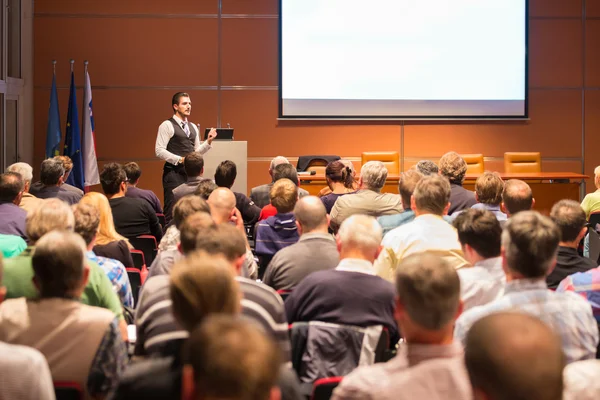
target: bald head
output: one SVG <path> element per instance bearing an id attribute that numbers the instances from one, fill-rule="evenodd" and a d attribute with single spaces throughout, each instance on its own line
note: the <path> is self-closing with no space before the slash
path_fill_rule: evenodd
<path id="1" fill-rule="evenodd" d="M 529 185 L 523 181 L 515 179 L 512 179 L 505 182 L 504 189 L 502 195 L 502 202 L 505 210 L 508 215 L 513 215 L 521 211 L 527 211 L 532 209 L 534 202 L 532 191 Z"/>
<path id="2" fill-rule="evenodd" d="M 229 220 L 236 205 L 236 201 L 234 193 L 229 188 L 216 188 L 211 194 L 208 199 L 208 203 L 210 207 L 213 218 L 217 224 L 229 221 Z"/>
<path id="3" fill-rule="evenodd" d="M 471 328 L 466 338 L 465 361 L 474 391 L 475 399 L 485 398 L 493 400 L 562 400 L 563 382 L 562 374 L 565 363 L 560 340 L 547 325 L 530 315 L 517 313 L 498 313 L 480 319 Z"/>
<path id="4" fill-rule="evenodd" d="M 301 232 L 303 234 L 314 232 L 327 233 L 328 227 L 328 223 L 327 212 L 323 203 L 318 197 L 312 196 L 305 196 L 297 202 L 293 212 L 295 216 Z"/>

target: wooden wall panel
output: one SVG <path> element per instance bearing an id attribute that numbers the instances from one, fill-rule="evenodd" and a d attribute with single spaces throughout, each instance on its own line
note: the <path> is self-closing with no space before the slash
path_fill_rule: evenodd
<path id="1" fill-rule="evenodd" d="M 600 0 L 586 0 L 586 16 L 589 17 L 600 17 Z"/>
<path id="2" fill-rule="evenodd" d="M 586 54 L 585 77 L 585 83 L 586 87 L 600 87 L 600 20 L 588 20 L 586 23 L 586 39 L 585 44 Z"/>
<path id="3" fill-rule="evenodd" d="M 530 17 L 581 17 L 582 13 L 582 0 L 529 0 L 529 5 Z"/>
<path id="4" fill-rule="evenodd" d="M 587 182 L 587 192 L 593 192 L 595 189 L 593 181 L 593 172 L 596 166 L 600 166 L 600 155 L 599 151 L 600 147 L 600 90 L 589 90 L 585 92 L 585 125 L 586 129 L 585 144 L 585 172 L 592 177 Z"/>
<path id="5" fill-rule="evenodd" d="M 279 0 L 222 0 L 222 12 L 225 14 L 238 14 L 263 15 L 268 14 L 273 15 L 277 15 L 279 11 Z"/>
<path id="6" fill-rule="evenodd" d="M 119 15 L 134 14 L 178 14 L 182 13 L 189 14 L 216 14 L 218 10 L 218 0 L 181 0 L 175 1 L 153 0 L 41 0 L 35 0 L 35 13 L 49 13 L 56 14 L 60 13 L 75 14 L 115 14 Z"/>

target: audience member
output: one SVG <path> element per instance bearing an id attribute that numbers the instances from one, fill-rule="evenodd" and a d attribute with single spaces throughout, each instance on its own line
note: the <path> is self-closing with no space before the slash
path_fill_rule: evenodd
<path id="1" fill-rule="evenodd" d="M 351 184 L 352 192 L 358 191 L 358 181 L 356 178 L 356 171 L 353 162 L 347 159 L 340 159 L 339 161 L 346 167 L 349 172 L 349 175 L 351 179 Z M 318 192 L 318 197 L 322 197 L 332 193 L 331 187 L 327 186 Z"/>
<path id="2" fill-rule="evenodd" d="M 19 207 L 21 200 L 24 188 L 23 180 L 20 174 L 15 172 L 7 172 L 0 175 L 0 221 L 3 221 L 0 225 L 0 234 L 20 236 L 23 239 L 27 239 L 26 228 L 25 229 L 27 212 Z"/>
<path id="3" fill-rule="evenodd" d="M 475 185 L 475 197 L 478 203 L 472 206 L 471 208 L 488 210 L 492 212 L 499 221 L 504 221 L 507 219 L 507 215 L 501 211 L 502 195 L 504 188 L 504 182 L 498 174 L 494 172 L 485 172 L 477 178 Z"/>
<path id="4" fill-rule="evenodd" d="M 491 211 L 480 209 L 469 209 L 459 214 L 452 224 L 457 229 L 458 237 L 465 259 L 474 267 L 459 269 L 458 274 L 461 281 L 461 298 L 464 304 L 464 311 L 477 306 L 486 304 L 499 298 L 504 294 L 506 279 L 502 266 L 501 247 L 501 239 L 502 229 L 499 222 Z"/>
<path id="5" fill-rule="evenodd" d="M 321 199 L 326 209 L 327 214 L 330 214 L 333 207 L 337 199 L 346 194 L 355 192 L 354 185 L 354 180 L 350 168 L 345 165 L 342 161 L 333 161 L 326 166 L 325 175 L 327 184 L 330 189 L 330 193 L 321 197 Z"/>
<path id="6" fill-rule="evenodd" d="M 155 213 L 147 202 L 141 199 L 125 197 L 127 186 L 127 177 L 124 170 L 120 164 L 114 163 L 107 163 L 104 167 L 100 174 L 100 179 L 103 190 L 109 200 L 109 203 L 112 210 L 115 228 L 119 234 L 129 239 L 142 235 L 153 235 L 156 239 L 158 243 L 162 237 L 162 229 Z"/>
<path id="7" fill-rule="evenodd" d="M 332 226 L 335 232 L 345 219 L 354 214 L 364 214 L 376 217 L 383 215 L 387 215 L 399 213 L 403 211 L 401 196 L 388 193 L 381 193 L 381 190 L 385 184 L 388 172 L 384 164 L 379 161 L 369 161 L 362 166 L 359 182 L 359 190 L 354 194 L 341 197 L 336 201 L 331 211 Z"/>
<path id="8" fill-rule="evenodd" d="M 109 258 L 97 256 L 93 251 L 100 220 L 99 213 L 92 205 L 86 204 L 78 204 L 73 207 L 74 219 L 75 223 L 74 228 L 75 233 L 79 234 L 85 241 L 87 248 L 86 259 L 98 265 L 105 273 L 111 282 L 123 305 L 130 308 L 134 307 L 132 291 L 125 266 L 119 261 Z"/>
<path id="9" fill-rule="evenodd" d="M 439 162 L 439 174 L 445 177 L 449 180 L 451 188 L 450 203 L 450 207 L 447 212 L 449 216 L 458 211 L 469 208 L 477 203 L 474 193 L 463 188 L 463 183 L 467 169 L 467 164 L 461 156 L 455 152 L 448 152 L 442 156 Z"/>
<path id="10" fill-rule="evenodd" d="M 373 264 L 381 250 L 380 244 L 382 236 L 382 229 L 373 217 L 362 215 L 354 215 L 344 221 L 338 233 L 337 244 L 341 260 L 338 266 L 333 270 L 315 272 L 304 278 L 294 289 L 285 302 L 286 315 L 289 323 L 300 321 L 318 321 L 365 327 L 376 325 L 382 325 L 388 329 L 392 344 L 399 340 L 398 328 L 394 319 L 394 289 L 392 284 L 376 276 Z"/>
<path id="11" fill-rule="evenodd" d="M 281 362 L 278 350 L 266 336 L 248 322 L 226 316 L 211 316 L 191 333 L 187 348 L 188 360 L 183 370 L 182 389 L 182 399 L 187 400 L 218 399 L 239 400 L 279 400 L 281 396 L 276 384 Z"/>
<path id="12" fill-rule="evenodd" d="M 572 200 L 561 200 L 554 205 L 551 210 L 550 217 L 559 229 L 561 237 L 555 266 L 546 278 L 546 282 L 549 289 L 556 289 L 561 281 L 572 274 L 579 272 L 584 272 L 597 267 L 597 263 L 589 258 L 579 255 L 577 249 L 579 244 L 587 233 L 587 224 L 585 214 L 579 203 Z"/>
<path id="13" fill-rule="evenodd" d="M 185 196 L 178 201 L 173 208 L 173 215 L 172 224 L 166 231 L 158 246 L 158 258 L 163 251 L 177 251 L 180 241 L 180 229 L 181 225 L 188 216 L 199 211 L 210 214 L 210 208 L 205 200 L 198 196 L 194 195 L 195 196 Z"/>
<path id="14" fill-rule="evenodd" d="M 41 165 L 40 175 L 41 183 L 32 185 L 31 186 L 30 190 L 32 194 L 41 199 L 58 198 L 66 202 L 71 205 L 78 203 L 83 195 L 65 188 L 64 180 L 65 170 L 63 162 L 55 158 L 54 157 L 43 161 Z"/>
<path id="15" fill-rule="evenodd" d="M 61 162 L 65 172 L 63 176 L 63 183 L 61 187 L 71 192 L 78 194 L 81 198 L 84 194 L 83 190 L 80 189 L 67 183 L 66 183 L 72 171 L 74 165 L 72 159 L 65 155 L 59 155 L 52 158 L 60 162 Z"/>
<path id="16" fill-rule="evenodd" d="M 0 253 L 6 258 L 10 258 L 18 255 L 22 253 L 27 247 L 26 241 L 19 236 L 0 234 Z"/>
<path id="17" fill-rule="evenodd" d="M 415 165 L 415 169 L 419 172 L 424 176 L 435 175 L 439 174 L 439 169 L 437 165 L 432 161 L 428 160 L 421 160 Z"/>
<path id="18" fill-rule="evenodd" d="M 600 166 L 597 166 L 594 170 L 594 185 L 596 189 L 595 191 L 586 195 L 582 201 L 581 206 L 584 211 L 586 215 L 586 219 L 589 219 L 591 213 L 600 211 Z"/>
<path id="19" fill-rule="evenodd" d="M 334 392 L 333 400 L 352 399 L 450 399 L 471 400 L 471 391 L 463 359 L 463 350 L 459 342 L 453 342 L 453 328 L 455 320 L 461 312 L 460 291 L 460 281 L 453 267 L 437 256 L 422 253 L 408 257 L 401 262 L 396 271 L 396 286 L 397 294 L 394 315 L 404 339 L 400 344 L 397 355 L 387 363 L 359 368 L 344 378 Z"/>
<path id="20" fill-rule="evenodd" d="M 507 220 L 502 236 L 502 249 L 503 265 L 507 282 L 504 296 L 495 301 L 465 312 L 456 322 L 455 337 L 464 343 L 470 327 L 478 320 L 488 315 L 508 310 L 520 311 L 537 317 L 550 326 L 561 337 L 563 349 L 568 363 L 594 358 L 598 341 L 598 328 L 590 307 L 584 299 L 572 293 L 559 293 L 548 290 L 545 280 L 555 263 L 560 236 L 559 230 L 550 219 L 532 211 L 523 211 Z"/>
<path id="21" fill-rule="evenodd" d="M 309 195 L 307 191 L 299 187 L 299 180 L 297 172 L 295 167 L 290 164 L 280 164 L 274 168 L 273 173 L 273 182 L 276 182 L 281 179 L 288 179 L 294 183 L 298 188 L 298 199 Z M 277 215 L 277 209 L 271 202 L 261 209 L 261 212 L 259 216 L 259 221 L 265 220 L 269 217 Z"/>
<path id="22" fill-rule="evenodd" d="M 532 209 L 535 203 L 535 199 L 533 197 L 532 191 L 529 185 L 523 181 L 515 179 L 511 179 L 506 181 L 504 186 L 504 190 L 502 194 L 502 210 L 510 217 L 521 211 L 527 211 Z"/>
<path id="23" fill-rule="evenodd" d="M 128 181 L 125 196 L 131 198 L 139 198 L 148 202 L 156 214 L 162 214 L 163 210 L 159 199 L 153 191 L 139 188 L 138 186 L 142 171 L 138 164 L 134 162 L 129 162 L 123 165 Z"/>
<path id="24" fill-rule="evenodd" d="M 70 232 L 50 232 L 42 237 L 37 243 L 32 259 L 32 263 L 34 274 L 33 279 L 39 292 L 39 298 L 32 300 L 24 298 L 8 300 L 0 305 L 0 340 L 8 343 L 30 346 L 40 351 L 47 358 L 53 381 L 65 381 L 78 383 L 88 397 L 97 398 L 106 398 L 115 389 L 121 374 L 127 361 L 127 352 L 119 330 L 119 321 L 111 311 L 82 304 L 80 299 L 88 281 L 90 270 L 85 261 L 85 242 L 77 235 Z"/>
<path id="25" fill-rule="evenodd" d="M 377 218 L 377 220 L 383 228 L 383 234 L 384 236 L 393 229 L 410 222 L 414 220 L 415 214 L 411 207 L 411 197 L 418 182 L 422 179 L 423 175 L 419 171 L 411 169 L 402 173 L 399 182 L 399 192 L 404 210 L 400 213 L 391 215 L 385 215 Z"/>
<path id="26" fill-rule="evenodd" d="M 19 162 L 11 165 L 7 168 L 7 172 L 14 172 L 20 174 L 24 184 L 23 192 L 21 200 L 19 206 L 27 212 L 31 211 L 31 210 L 39 205 L 41 200 L 32 194 L 31 195 L 30 191 L 33 175 L 33 168 L 28 164 L 23 162 Z"/>
<path id="27" fill-rule="evenodd" d="M 281 156 L 277 156 L 271 160 L 269 168 L 269 174 L 271 177 L 271 183 L 258 186 L 251 189 L 250 194 L 250 198 L 256 205 L 258 207 L 262 209 L 265 206 L 269 204 L 270 197 L 269 197 L 271 188 L 274 184 L 275 180 L 273 176 L 273 172 L 276 166 L 283 164 L 290 164 L 286 157 Z"/>
<path id="28" fill-rule="evenodd" d="M 588 360 L 568 364 L 563 371 L 564 387 L 564 400 L 595 400 L 600 398 L 600 360 Z"/>
<path id="29" fill-rule="evenodd" d="M 210 195 L 214 190 L 218 188 L 218 187 L 213 181 L 209 180 L 204 180 L 199 183 L 194 194 L 207 201 Z"/>
<path id="30" fill-rule="evenodd" d="M 134 265 L 130 251 L 133 247 L 126 238 L 118 233 L 115 228 L 112 212 L 108 199 L 102 193 L 94 192 L 87 192 L 79 203 L 92 205 L 99 212 L 100 218 L 98 233 L 97 233 L 93 250 L 96 255 L 113 259 L 119 261 L 126 267 L 133 267 Z"/>
<path id="31" fill-rule="evenodd" d="M 589 270 L 585 272 L 579 272 L 569 276 L 562 280 L 556 289 L 557 293 L 573 292 L 587 300 L 592 309 L 593 314 L 600 328 L 600 267 Z"/>
<path id="32" fill-rule="evenodd" d="M 261 211 L 259 207 L 247 196 L 243 193 L 233 192 L 236 198 L 236 207 L 240 212 L 245 224 L 253 224 L 257 222 Z M 215 184 L 220 187 L 231 189 L 234 184 L 237 174 L 237 169 L 236 165 L 233 161 L 227 160 L 222 162 L 218 165 L 214 175 Z"/>
<path id="33" fill-rule="evenodd" d="M 548 326 L 533 316 L 517 313 L 502 312 L 482 318 L 473 325 L 466 338 L 465 361 L 472 386 L 475 400 L 525 399 L 530 400 L 561 400 L 563 388 L 563 370 L 565 363 L 560 340 Z"/>
<path id="34" fill-rule="evenodd" d="M 263 276 L 263 283 L 272 287 L 276 290 L 291 290 L 307 276 L 316 271 L 334 269 L 339 264 L 339 256 L 335 240 L 328 232 L 329 219 L 324 205 L 318 197 L 308 196 L 298 200 L 293 212 L 300 237 L 298 242 L 277 252 L 269 264 Z"/>
<path id="35" fill-rule="evenodd" d="M 174 202 L 176 202 L 185 195 L 194 194 L 200 182 L 209 178 L 203 178 L 204 166 L 204 158 L 198 153 L 191 153 L 184 158 L 184 167 L 187 177 L 187 181 L 173 189 Z"/>
<path id="36" fill-rule="evenodd" d="M 463 255 L 456 231 L 450 224 L 443 220 L 442 216 L 447 214 L 450 205 L 449 201 L 451 190 L 450 184 L 446 178 L 438 175 L 424 176 L 417 184 L 411 198 L 411 207 L 415 214 L 415 219 L 411 222 L 394 229 L 387 234 L 381 244 L 384 248 L 375 264 L 376 269 L 378 275 L 390 281 L 393 280 L 396 265 L 404 258 L 412 254 L 428 251 L 437 253 L 444 258 L 457 269 L 469 266 Z"/>

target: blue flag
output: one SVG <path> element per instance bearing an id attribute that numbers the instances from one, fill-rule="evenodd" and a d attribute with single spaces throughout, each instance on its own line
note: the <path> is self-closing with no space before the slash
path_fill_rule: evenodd
<path id="1" fill-rule="evenodd" d="M 62 135 L 60 125 L 60 118 L 55 73 L 53 77 L 50 98 L 50 103 L 49 107 L 47 129 L 46 146 L 45 157 L 50 158 L 60 154 L 59 148 Z"/>
<path id="2" fill-rule="evenodd" d="M 64 150 L 63 154 L 70 157 L 73 163 L 73 168 L 67 179 L 66 183 L 84 190 L 84 178 L 82 157 L 81 150 L 81 137 L 79 123 L 76 95 L 76 89 L 74 79 L 74 74 L 72 71 L 71 78 L 70 91 L 68 109 Z"/>

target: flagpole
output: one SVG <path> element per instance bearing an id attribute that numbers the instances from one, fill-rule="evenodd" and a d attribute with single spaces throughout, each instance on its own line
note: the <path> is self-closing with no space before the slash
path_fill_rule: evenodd
<path id="1" fill-rule="evenodd" d="M 53 74 L 56 75 L 56 65 L 57 61 L 56 60 L 52 60 L 53 70 Z"/>
<path id="2" fill-rule="evenodd" d="M 81 130 L 83 135 L 83 132 L 85 132 L 85 121 L 87 120 L 86 116 L 86 112 L 88 113 L 90 112 L 85 110 L 89 110 L 89 105 L 86 106 L 85 101 L 86 103 L 86 95 L 85 95 L 87 88 L 87 80 L 88 60 L 84 60 L 84 86 L 83 93 L 82 119 L 82 123 L 81 125 L 83 129 Z M 84 135 L 84 139 L 85 141 L 85 137 Z"/>
<path id="3" fill-rule="evenodd" d="M 70 59 L 70 70 L 72 74 L 74 70 L 74 63 L 75 63 L 74 59 Z"/>

